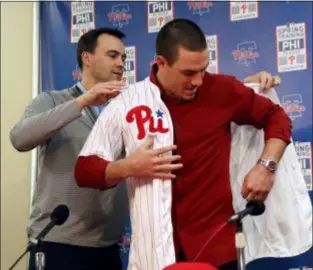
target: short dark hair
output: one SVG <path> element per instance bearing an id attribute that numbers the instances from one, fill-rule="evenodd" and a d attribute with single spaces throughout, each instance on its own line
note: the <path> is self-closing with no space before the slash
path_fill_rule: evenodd
<path id="1" fill-rule="evenodd" d="M 99 36 L 103 34 L 107 34 L 119 38 L 117 39 L 122 39 L 126 36 L 124 33 L 117 29 L 110 28 L 104 27 L 100 27 L 102 28 L 98 28 L 90 30 L 81 36 L 78 42 L 77 49 L 77 62 L 81 71 L 83 67 L 82 60 L 81 56 L 84 51 L 88 52 L 93 53 L 97 45 L 97 41 Z"/>
<path id="2" fill-rule="evenodd" d="M 189 20 L 185 19 L 174 19 L 163 26 L 160 30 L 157 36 L 156 41 L 156 51 L 157 55 L 161 55 L 167 60 L 170 65 L 177 59 L 178 50 L 179 46 L 191 51 L 201 51 L 207 48 L 207 44 L 205 36 L 203 32 L 199 26 L 195 23 Z"/>

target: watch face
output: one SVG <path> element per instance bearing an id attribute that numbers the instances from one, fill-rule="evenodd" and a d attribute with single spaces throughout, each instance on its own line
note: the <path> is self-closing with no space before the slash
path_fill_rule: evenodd
<path id="1" fill-rule="evenodd" d="M 272 172 L 276 171 L 277 167 L 277 166 L 276 162 L 272 161 L 273 160 L 260 159 L 258 162 L 258 163 L 263 164 L 266 168 Z"/>
<path id="2" fill-rule="evenodd" d="M 276 163 L 273 161 L 269 161 L 268 164 L 269 169 L 272 170 L 276 170 Z"/>

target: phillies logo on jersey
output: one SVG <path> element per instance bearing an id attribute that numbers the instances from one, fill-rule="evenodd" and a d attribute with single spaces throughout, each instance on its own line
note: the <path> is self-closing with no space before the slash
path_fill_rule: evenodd
<path id="1" fill-rule="evenodd" d="M 137 126 L 138 133 L 137 135 L 137 139 L 140 140 L 146 137 L 146 135 L 147 131 L 145 129 L 145 124 L 147 123 L 149 124 L 148 129 L 149 133 L 165 133 L 169 131 L 169 129 L 163 127 L 163 115 L 164 113 L 158 109 L 155 113 L 157 117 L 154 117 L 152 111 L 149 107 L 144 105 L 140 105 L 135 107 L 128 111 L 128 112 L 126 116 L 126 121 L 129 123 L 135 122 Z"/>

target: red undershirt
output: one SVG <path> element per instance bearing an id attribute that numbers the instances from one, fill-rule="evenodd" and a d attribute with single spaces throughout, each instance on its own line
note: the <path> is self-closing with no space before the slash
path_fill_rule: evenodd
<path id="1" fill-rule="evenodd" d="M 270 138 L 279 138 L 290 144 L 291 128 L 291 121 L 281 107 L 274 104 L 266 98 L 256 95 L 252 90 L 230 76 L 221 75 L 205 74 L 202 85 L 198 90 L 195 99 L 190 102 L 179 102 L 165 95 L 156 78 L 157 67 L 154 65 L 149 79 L 161 89 L 163 100 L 168 108 L 173 122 L 175 135 L 175 143 L 178 147 L 176 152 L 182 156 L 183 169 L 177 172 L 177 176 L 173 183 L 172 219 L 174 230 L 174 238 L 176 253 L 182 246 L 187 260 L 193 260 L 205 243 L 218 228 L 222 226 L 234 212 L 232 205 L 232 196 L 229 177 L 230 149 L 231 138 L 230 133 L 230 122 L 233 121 L 239 124 L 252 124 L 258 128 L 264 128 L 266 140 Z M 235 225 L 228 225 L 218 233 L 206 247 L 197 260 L 210 263 L 217 266 L 236 260 L 236 252 L 234 243 Z M 104 189 L 108 186 L 105 179 L 105 169 L 108 162 L 95 156 L 83 157 L 78 158 L 75 170 L 76 181 L 80 186 Z"/>

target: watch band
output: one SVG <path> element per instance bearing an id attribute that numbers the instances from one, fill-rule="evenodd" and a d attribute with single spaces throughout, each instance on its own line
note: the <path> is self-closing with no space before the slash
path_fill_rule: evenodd
<path id="1" fill-rule="evenodd" d="M 270 172 L 274 173 L 276 171 L 277 167 L 277 163 L 274 161 L 270 159 L 259 159 L 257 163 L 257 164 L 261 164 L 265 166 Z"/>

